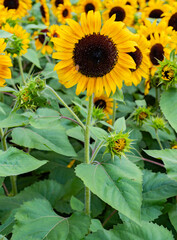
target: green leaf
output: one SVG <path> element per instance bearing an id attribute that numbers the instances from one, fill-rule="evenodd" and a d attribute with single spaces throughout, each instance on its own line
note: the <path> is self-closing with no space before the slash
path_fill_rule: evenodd
<path id="1" fill-rule="evenodd" d="M 0 229 L 0 234 L 7 235 L 12 232 L 12 229 L 15 222 L 15 216 L 14 218 L 16 211 L 17 210 L 13 210 L 10 214 L 8 218 L 3 222 L 1 222 Z M 7 201 L 6 204 L 8 204 Z"/>
<path id="2" fill-rule="evenodd" d="M 39 68 L 41 68 L 37 53 L 32 49 L 28 49 L 27 53 L 22 56 L 31 62 Z"/>
<path id="3" fill-rule="evenodd" d="M 177 182 L 173 180 L 170 179 L 166 174 L 162 173 L 155 173 L 148 170 L 143 170 L 143 194 L 142 215 L 142 219 L 146 221 L 151 221 L 155 219 L 160 215 L 162 214 L 161 210 L 162 211 L 164 204 L 168 198 L 172 197 L 177 195 Z"/>
<path id="4" fill-rule="evenodd" d="M 0 240 L 9 240 L 4 236 L 0 235 Z"/>
<path id="5" fill-rule="evenodd" d="M 160 159 L 164 162 L 167 173 L 170 178 L 177 181 L 177 153 L 176 149 L 166 149 L 162 150 L 144 150 L 146 153 L 152 157 L 159 159 Z"/>
<path id="6" fill-rule="evenodd" d="M 100 230 L 95 233 L 91 234 L 90 234 L 84 239 L 89 240 L 137 240 L 150 240 L 154 239 L 159 240 L 174 240 L 172 233 L 162 226 L 158 226 L 157 224 L 152 223 L 144 222 L 143 221 L 141 225 L 138 225 L 132 222 L 133 223 L 126 223 L 118 225 L 112 230 L 106 231 L 108 230 Z"/>
<path id="7" fill-rule="evenodd" d="M 142 176 L 141 172 L 137 166 L 125 158 L 120 159 L 116 156 L 114 162 L 101 164 L 97 162 L 97 163 L 90 165 L 83 163 L 76 167 L 76 175 L 81 178 L 84 183 L 91 191 L 108 204 L 115 209 L 117 209 L 121 213 L 133 221 L 140 223 L 140 215 L 142 199 Z"/>
<path id="8" fill-rule="evenodd" d="M 92 219 L 91 221 L 90 230 L 91 232 L 95 232 L 99 230 L 103 230 L 103 227 L 101 223 L 98 219 Z"/>
<path id="9" fill-rule="evenodd" d="M 0 92 L 16 92 L 16 90 L 10 87 L 0 87 Z"/>
<path id="10" fill-rule="evenodd" d="M 177 203 L 170 209 L 169 214 L 169 216 L 170 220 L 176 231 L 177 231 Z"/>
<path id="11" fill-rule="evenodd" d="M 126 118 L 122 117 L 118 119 L 117 119 L 115 123 L 114 124 L 114 129 L 117 131 L 115 132 L 125 131 L 126 129 L 126 124 L 125 119 Z"/>
<path id="12" fill-rule="evenodd" d="M 104 130 L 102 128 L 96 127 L 90 127 L 91 134 L 92 133 L 95 137 L 96 138 L 102 140 L 104 140 L 108 135 L 108 133 Z"/>
<path id="13" fill-rule="evenodd" d="M 42 71 L 42 75 L 45 76 L 45 79 L 52 78 L 57 79 L 58 81 L 58 76 L 56 71 L 54 71 L 55 64 L 51 63 L 47 63 L 44 70 Z"/>
<path id="14" fill-rule="evenodd" d="M 84 203 L 83 203 L 78 199 L 73 196 L 72 195 L 70 202 L 71 208 L 76 211 L 83 211 L 84 209 Z"/>
<path id="15" fill-rule="evenodd" d="M 8 176 L 12 176 L 21 174 L 29 172 L 34 170 L 44 165 L 48 161 L 40 161 L 36 159 L 28 154 L 23 152 L 23 151 L 11 147 L 6 151 L 5 152 L 1 151 L 0 154 L 0 176 L 4 177 Z"/>
<path id="16" fill-rule="evenodd" d="M 124 98 L 123 91 L 117 88 L 115 93 L 113 93 L 115 94 L 109 97 L 111 97 L 118 101 L 123 102 L 124 102 Z"/>
<path id="17" fill-rule="evenodd" d="M 27 202 L 22 205 L 18 211 L 15 216 L 17 223 L 14 227 L 12 238 L 12 240 L 17 240 L 21 239 L 26 240 L 32 239 L 39 240 L 60 240 L 58 239 L 67 240 L 78 240 L 83 238 L 88 231 L 90 225 L 90 221 L 89 217 L 84 215 L 85 214 L 80 214 L 74 213 L 71 217 L 67 218 L 62 217 L 56 214 L 53 210 L 50 204 L 47 200 L 43 199 L 36 199 L 32 201 Z"/>
<path id="18" fill-rule="evenodd" d="M 13 34 L 10 33 L 3 30 L 0 30 L 0 38 L 10 38 Z"/>
<path id="19" fill-rule="evenodd" d="M 163 92 L 161 96 L 160 102 L 160 106 L 163 113 L 166 118 L 169 122 L 170 124 L 175 130 L 177 133 L 177 123 L 176 119 L 177 113 L 177 109 L 176 105 L 177 101 L 177 90 L 176 88 L 172 88 L 165 91 Z"/>
<path id="20" fill-rule="evenodd" d="M 53 151 L 66 156 L 76 156 L 76 154 L 66 135 L 65 130 L 62 126 L 58 126 L 57 128 L 39 129 L 35 128 L 32 127 L 28 129 L 26 128 L 17 128 L 12 131 L 12 142 L 13 142 L 21 146 L 42 150 L 49 151 Z"/>
<path id="21" fill-rule="evenodd" d="M 46 108 L 39 108 L 34 115 L 34 112 L 32 117 L 30 117 L 30 123 L 34 128 L 43 129 L 51 128 L 52 125 L 52 128 L 55 127 L 61 126 L 61 122 L 59 112 L 52 109 Z"/>
<path id="22" fill-rule="evenodd" d="M 71 128 L 66 131 L 67 135 L 71 137 L 79 140 L 83 142 L 84 142 L 84 134 L 83 130 L 80 126 L 76 126 L 78 127 Z"/>
<path id="23" fill-rule="evenodd" d="M 11 114 L 6 118 L 1 121 L 0 120 L 0 124 L 1 128 L 5 128 L 14 127 L 27 125 L 29 122 L 28 118 L 24 116 L 19 114 L 14 113 L 12 114 Z"/>

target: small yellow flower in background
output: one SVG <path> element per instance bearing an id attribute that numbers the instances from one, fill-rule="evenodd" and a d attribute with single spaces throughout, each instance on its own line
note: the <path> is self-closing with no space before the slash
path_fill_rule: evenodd
<path id="1" fill-rule="evenodd" d="M 37 50 L 41 50 L 41 53 L 43 54 L 47 53 L 50 54 L 54 51 L 53 50 L 49 43 L 49 37 L 47 36 L 49 32 L 49 30 L 47 29 L 43 29 L 40 31 L 35 31 L 33 35 L 33 36 L 35 40 L 35 45 Z"/>
<path id="2" fill-rule="evenodd" d="M 46 0 L 40 0 L 41 6 L 40 7 L 40 11 L 42 16 L 42 20 L 45 25 L 48 26 L 49 26 L 50 22 L 49 24 L 49 10 L 47 5 Z"/>
<path id="3" fill-rule="evenodd" d="M 115 14 L 116 15 L 115 20 L 116 21 L 120 21 L 124 22 L 126 26 L 131 26 L 133 24 L 135 11 L 136 9 L 131 5 L 127 5 L 125 0 L 124 1 L 116 0 L 114 1 L 107 1 L 106 4 L 106 9 L 103 13 L 103 20 L 106 21 L 110 18 Z"/>
<path id="4" fill-rule="evenodd" d="M 177 149 L 177 145 L 175 145 L 171 147 L 173 148 L 171 149 Z"/>
<path id="5" fill-rule="evenodd" d="M 125 153 L 130 151 L 131 147 L 132 149 L 131 144 L 132 140 L 129 138 L 129 134 L 128 132 L 126 133 L 118 132 L 120 133 L 110 133 L 110 135 L 106 140 L 106 148 L 105 153 L 111 153 L 111 154 L 114 159 L 114 155 L 121 157 L 121 155 L 125 156 Z"/>
<path id="6" fill-rule="evenodd" d="M 6 51 L 9 53 L 14 57 L 24 55 L 29 47 L 30 39 L 30 34 L 24 29 L 19 25 L 17 24 L 13 27 L 11 27 L 7 22 L 2 28 L 2 30 L 6 31 L 14 35 L 12 37 L 12 40 L 10 39 L 7 40 L 8 43 Z"/>
<path id="7" fill-rule="evenodd" d="M 67 168 L 72 168 L 72 167 L 74 164 L 76 160 L 72 160 L 67 166 Z"/>
<path id="8" fill-rule="evenodd" d="M 64 4 L 60 4 L 57 11 L 57 18 L 59 23 L 65 24 L 67 20 L 67 19 L 71 19 L 72 17 L 72 5 L 70 3 L 66 3 Z"/>
<path id="9" fill-rule="evenodd" d="M 12 63 L 10 57 L 4 52 L 6 47 L 6 43 L 5 43 L 3 38 L 0 38 L 0 87 L 4 87 L 5 81 L 5 79 L 11 79 L 11 71 L 9 67 L 13 66 L 12 65 Z"/>
<path id="10" fill-rule="evenodd" d="M 94 11 L 92 12 L 99 11 L 101 8 L 101 1 L 99 0 L 79 0 L 77 4 L 76 12 L 79 13 L 86 13 L 86 14 L 90 11 Z"/>
<path id="11" fill-rule="evenodd" d="M 30 0 L 0 0 L 0 7 L 3 7 L 2 11 L 4 11 L 6 8 L 7 14 L 8 15 L 14 14 L 13 15 L 13 19 L 16 19 L 21 18 L 27 15 L 29 10 L 31 9 L 32 5 L 32 1 Z"/>
<path id="12" fill-rule="evenodd" d="M 106 95 L 102 95 L 98 97 L 94 97 L 93 102 L 95 108 L 102 109 L 106 117 L 109 117 L 107 116 L 112 115 L 113 111 L 113 99 L 106 96 Z"/>
<path id="13" fill-rule="evenodd" d="M 59 34 L 60 34 L 60 38 L 54 38 L 53 40 L 57 52 L 53 53 L 52 57 L 61 60 L 55 67 L 54 70 L 56 70 L 61 83 L 67 88 L 70 88 L 77 84 L 76 93 L 77 95 L 87 90 L 87 96 L 91 96 L 94 92 L 96 97 L 100 96 L 106 92 L 106 96 L 110 96 L 111 92 L 115 93 L 117 86 L 121 90 L 123 80 L 130 78 L 131 74 L 130 68 L 135 70 L 136 65 L 132 57 L 127 54 L 136 50 L 135 47 L 137 45 L 134 41 L 130 40 L 131 36 L 130 32 L 125 27 L 124 23 L 120 22 L 115 22 L 115 15 L 111 18 L 101 27 L 101 16 L 99 12 L 88 11 L 88 14 L 82 12 L 80 24 L 71 19 L 67 19 L 68 26 L 61 26 Z"/>

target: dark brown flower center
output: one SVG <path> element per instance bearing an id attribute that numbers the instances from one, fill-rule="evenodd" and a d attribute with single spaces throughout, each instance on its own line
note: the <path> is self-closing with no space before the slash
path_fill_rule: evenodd
<path id="1" fill-rule="evenodd" d="M 9 9 L 17 9 L 19 6 L 19 1 L 17 0 L 4 0 L 4 7 L 7 7 Z"/>
<path id="2" fill-rule="evenodd" d="M 105 100 L 100 99 L 98 100 L 94 103 L 95 108 L 103 109 L 103 111 L 106 107 L 106 103 Z"/>
<path id="3" fill-rule="evenodd" d="M 49 32 L 48 29 L 45 29 L 41 30 L 39 35 L 38 38 L 41 43 L 44 44 L 46 37 L 46 33 Z M 48 44 L 48 40 L 45 44 L 46 46 Z"/>
<path id="4" fill-rule="evenodd" d="M 158 43 L 154 45 L 153 45 L 150 51 L 150 59 L 154 66 L 155 65 L 159 65 L 158 60 L 162 61 L 164 58 L 164 49 L 162 45 L 163 44 Z"/>
<path id="5" fill-rule="evenodd" d="M 91 3 L 89 3 L 85 5 L 85 12 L 87 13 L 92 10 L 93 10 L 94 13 L 95 9 L 95 6 Z"/>
<path id="6" fill-rule="evenodd" d="M 94 33 L 90 35 L 87 35 L 76 43 L 75 46 L 73 53 L 73 58 L 74 62 L 77 67 L 79 72 L 88 77 L 101 77 L 105 75 L 111 71 L 116 63 L 118 58 L 118 52 L 116 46 L 111 39 L 107 36 Z"/>
<path id="7" fill-rule="evenodd" d="M 113 17 L 111 16 L 115 14 L 116 14 L 115 22 L 116 21 L 123 21 L 126 15 L 126 14 L 123 8 L 119 7 L 114 7 L 114 9 L 113 7 L 109 13 L 109 18 Z"/>
<path id="8" fill-rule="evenodd" d="M 62 0 L 56 0 L 55 2 L 55 6 L 58 7 L 60 5 L 58 4 L 63 4 L 65 2 Z"/>
<path id="9" fill-rule="evenodd" d="M 128 1 L 127 0 L 126 5 L 130 5 L 132 4 Z"/>
<path id="10" fill-rule="evenodd" d="M 163 13 L 163 11 L 159 9 L 155 9 L 151 11 L 149 15 L 149 18 L 156 18 L 154 19 L 158 18 L 161 18 L 161 16 Z"/>
<path id="11" fill-rule="evenodd" d="M 64 9 L 62 13 L 63 17 L 66 18 L 67 17 L 69 12 L 68 13 L 68 9 Z"/>
<path id="12" fill-rule="evenodd" d="M 168 23 L 168 26 L 172 26 L 173 28 L 173 30 L 177 31 L 177 11 L 176 13 L 172 15 Z"/>
<path id="13" fill-rule="evenodd" d="M 137 71 L 135 70 L 139 68 L 138 67 L 141 65 L 143 57 L 142 53 L 139 48 L 135 46 L 136 51 L 134 52 L 127 53 L 134 59 L 132 60 L 134 60 L 136 64 L 136 69 L 130 69 L 132 72 Z"/>
<path id="14" fill-rule="evenodd" d="M 44 19 L 46 16 L 45 12 L 44 7 L 42 4 L 40 7 L 41 14 Z"/>

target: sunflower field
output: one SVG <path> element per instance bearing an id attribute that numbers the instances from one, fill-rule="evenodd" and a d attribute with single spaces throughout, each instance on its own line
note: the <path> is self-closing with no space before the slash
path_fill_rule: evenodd
<path id="1" fill-rule="evenodd" d="M 177 1 L 173 0 L 0 0 L 0 174 L 0 240 L 177 240 Z"/>

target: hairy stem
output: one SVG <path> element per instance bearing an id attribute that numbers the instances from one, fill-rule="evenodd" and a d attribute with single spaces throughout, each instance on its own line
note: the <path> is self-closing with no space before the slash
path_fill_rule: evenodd
<path id="1" fill-rule="evenodd" d="M 156 136 L 156 138 L 161 150 L 163 150 L 163 146 L 162 145 L 158 134 L 158 130 L 155 130 Z"/>
<path id="2" fill-rule="evenodd" d="M 112 126 L 114 126 L 116 115 L 116 101 L 114 98 L 113 103 L 113 108 L 112 121 Z"/>
<path id="3" fill-rule="evenodd" d="M 86 122 L 85 137 L 85 163 L 90 164 L 90 128 L 89 128 L 90 126 L 92 114 L 93 104 L 93 95 L 89 97 L 88 111 L 87 116 Z M 89 217 L 90 215 L 90 211 L 91 197 L 91 193 L 89 189 L 90 188 L 85 187 L 85 212 Z"/>
<path id="4" fill-rule="evenodd" d="M 92 163 L 97 155 L 100 149 L 102 148 L 104 141 L 101 141 L 98 145 L 96 149 L 95 148 L 95 152 L 94 150 L 91 158 L 90 163 Z"/>
<path id="5" fill-rule="evenodd" d="M 25 86 L 26 82 L 24 76 L 23 69 L 22 65 L 21 56 L 18 56 L 18 62 L 21 76 L 22 80 L 22 82 Z"/>

